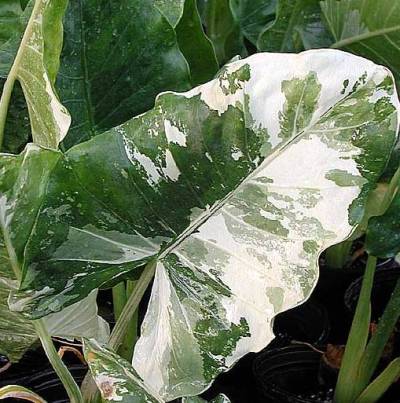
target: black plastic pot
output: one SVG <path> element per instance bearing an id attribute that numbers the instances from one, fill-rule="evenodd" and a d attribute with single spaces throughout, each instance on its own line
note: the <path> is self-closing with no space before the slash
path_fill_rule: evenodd
<path id="1" fill-rule="evenodd" d="M 254 361 L 253 370 L 259 392 L 263 397 L 263 402 L 298 403 L 311 403 L 320 402 L 331 403 L 333 395 L 333 385 L 328 383 L 320 377 L 321 354 L 306 346 L 302 345 L 293 345 L 270 350 L 265 350 L 258 354 Z"/>
<path id="2" fill-rule="evenodd" d="M 288 344 L 292 341 L 299 341 L 319 345 L 325 344 L 330 332 L 330 323 L 327 311 L 324 306 L 316 300 L 312 298 L 303 304 L 297 307 L 277 315 L 274 321 L 273 328 L 276 338 L 270 345 L 270 348 L 283 344 Z"/>
<path id="3" fill-rule="evenodd" d="M 400 267 L 390 267 L 377 270 L 375 274 L 371 297 L 371 314 L 372 320 L 377 320 L 382 314 L 389 300 L 398 279 L 400 279 Z M 353 281 L 346 291 L 344 297 L 344 303 L 349 313 L 354 314 L 362 284 L 363 277 L 360 277 Z"/>
<path id="4" fill-rule="evenodd" d="M 55 372 L 49 365 L 47 358 L 41 349 L 28 351 L 18 364 L 14 364 L 7 370 L 0 374 L 0 387 L 13 384 L 23 386 L 33 391 L 50 403 L 65 403 L 70 402 L 62 384 Z M 64 361 L 76 381 L 80 385 L 87 371 L 87 366 L 80 363 L 74 356 L 66 355 Z M 15 402 L 20 400 L 14 399 L 5 399 L 4 402 Z"/>

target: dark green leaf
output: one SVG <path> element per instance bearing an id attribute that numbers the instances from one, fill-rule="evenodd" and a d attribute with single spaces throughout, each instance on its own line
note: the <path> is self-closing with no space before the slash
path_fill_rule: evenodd
<path id="1" fill-rule="evenodd" d="M 186 0 L 182 17 L 176 27 L 176 32 L 179 46 L 190 66 L 191 78 L 192 85 L 197 85 L 208 81 L 214 77 L 219 68 L 213 46 L 209 39 L 205 35 L 197 8 L 196 4 L 196 0 Z"/>
<path id="2" fill-rule="evenodd" d="M 276 19 L 273 24 L 271 24 L 260 34 L 257 44 L 258 49 L 264 51 L 297 52 L 306 49 L 328 47 L 332 43 L 332 39 L 322 20 L 322 13 L 320 7 L 319 0 L 279 0 Z"/>
<path id="3" fill-rule="evenodd" d="M 208 0 L 205 4 L 204 14 L 205 18 L 206 32 L 213 44 L 220 66 L 237 55 L 243 56 L 247 56 L 247 51 L 244 45 L 242 32 L 238 23 L 234 19 L 230 7 L 229 0 Z"/>
<path id="4" fill-rule="evenodd" d="M 71 113 L 73 122 L 67 138 L 64 142 L 64 147 L 68 148 L 92 137 L 99 133 L 151 108 L 154 104 L 155 97 L 159 92 L 167 90 L 183 90 L 191 87 L 187 63 L 179 49 L 174 30 L 165 18 L 155 6 L 153 0 L 124 0 L 111 2 L 103 0 L 70 0 L 64 22 L 65 28 L 64 43 L 60 71 L 57 82 L 61 99 Z"/>
<path id="5" fill-rule="evenodd" d="M 279 0 L 230 0 L 230 4 L 234 18 L 238 23 L 244 35 L 253 45 L 257 45 L 258 38 L 261 32 L 262 32 L 274 21 L 276 12 L 277 5 Z"/>
<path id="6" fill-rule="evenodd" d="M 369 253 L 375 256 L 382 257 L 393 257 L 400 252 L 400 192 L 397 192 L 386 212 L 382 216 L 372 217 L 369 221 L 366 240 L 366 248 Z"/>

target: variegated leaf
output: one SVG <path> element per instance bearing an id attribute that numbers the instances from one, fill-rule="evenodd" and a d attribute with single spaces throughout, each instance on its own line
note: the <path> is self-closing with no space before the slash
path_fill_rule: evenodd
<path id="1" fill-rule="evenodd" d="M 52 1 L 48 0 L 36 0 L 29 20 L 9 74 L 19 80 L 23 89 L 29 112 L 33 138 L 34 142 L 45 147 L 56 148 L 67 132 L 70 124 L 70 117 L 67 111 L 59 101 L 53 86 L 58 68 L 59 59 L 62 43 L 62 20 L 67 0 Z M 8 53 L 11 49 L 5 48 Z"/>
<path id="2" fill-rule="evenodd" d="M 247 352 L 260 350 L 272 339 L 271 320 L 278 313 L 299 304 L 307 298 L 316 282 L 318 257 L 322 250 L 348 237 L 362 218 L 366 199 L 384 168 L 396 138 L 399 106 L 391 74 L 384 68 L 364 59 L 335 50 L 318 50 L 295 55 L 281 54 L 259 54 L 227 65 L 214 80 L 185 93 L 165 93 L 159 96 L 154 109 L 62 154 L 45 150 L 35 150 L 38 160 L 51 157 L 57 160 L 41 178 L 43 198 L 23 254 L 16 253 L 24 266 L 20 290 L 14 294 L 12 304 L 32 317 L 42 316 L 75 302 L 99 286 L 157 258 L 157 272 L 149 308 L 134 355 L 134 367 L 147 386 L 165 400 L 186 395 L 197 395 L 208 386 L 216 375 L 230 367 Z M 13 165 L 23 179 L 26 155 L 16 157 L 3 156 L 0 161 L 6 173 Z M 13 211 L 13 193 L 8 192 L 4 201 L 7 211 Z"/>
<path id="3" fill-rule="evenodd" d="M 101 393 L 102 397 L 105 401 L 128 403 L 156 403 L 163 401 L 156 398 L 148 391 L 140 378 L 129 362 L 123 359 L 111 351 L 103 347 L 95 340 L 84 340 L 84 354 L 92 375 Z"/>
<path id="4" fill-rule="evenodd" d="M 22 256 L 27 239 L 31 236 L 30 232 L 40 205 L 48 172 L 56 160 L 50 151 L 45 152 L 44 158 L 39 159 L 39 148 L 35 146 L 29 146 L 22 157 L 21 165 L 13 165 L 20 157 L 8 155 L 3 155 L 2 160 L 7 166 L 7 170 L 3 165 L 0 169 L 0 273 L 0 352 L 8 356 L 11 361 L 18 361 L 26 350 L 38 339 L 30 321 L 17 312 L 10 312 L 7 301 L 10 291 L 18 287 L 18 282 L 12 268 L 18 273 L 21 262 L 16 255 Z M 46 327 L 51 335 L 69 338 L 86 337 L 94 337 L 101 341 L 106 341 L 109 334 L 108 324 L 97 315 L 96 297 L 98 292 L 94 291 L 85 298 L 57 313 L 48 316 L 44 319 Z M 7 207 L 6 199 L 12 203 Z"/>

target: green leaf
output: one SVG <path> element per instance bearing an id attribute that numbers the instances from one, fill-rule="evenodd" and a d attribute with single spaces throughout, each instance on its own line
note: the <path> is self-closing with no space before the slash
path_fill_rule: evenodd
<path id="1" fill-rule="evenodd" d="M 43 316 L 75 302 L 103 284 L 157 259 L 157 271 L 150 304 L 134 356 L 134 366 L 147 385 L 164 399 L 198 394 L 208 386 L 216 375 L 230 367 L 247 352 L 261 350 L 272 338 L 271 321 L 275 315 L 300 303 L 308 297 L 317 279 L 318 257 L 324 249 L 347 238 L 362 219 L 367 196 L 384 169 L 396 137 L 398 101 L 393 92 L 393 82 L 387 70 L 364 59 L 333 50 L 319 50 L 296 55 L 282 54 L 260 54 L 227 65 L 215 79 L 186 93 L 164 93 L 157 98 L 155 108 L 62 154 L 54 151 L 30 149 L 20 156 L 0 156 L 0 168 L 4 172 L 0 188 L 4 196 L 4 210 L 11 214 L 15 206 L 14 193 L 21 191 L 13 176 L 26 177 L 29 150 L 40 161 L 55 160 L 46 173 L 36 170 L 38 184 L 23 193 L 25 201 L 42 189 L 40 206 L 33 225 L 22 229 L 32 235 L 23 246 L 16 248 L 16 255 L 23 265 L 23 276 L 19 291 L 12 294 L 11 305 L 33 318 Z"/>
<path id="2" fill-rule="evenodd" d="M 335 39 L 333 47 L 340 48 L 365 57 L 369 58 L 377 63 L 385 65 L 393 71 L 398 85 L 400 78 L 400 0 L 379 0 L 379 8 L 375 0 L 341 0 L 340 2 L 336 0 L 326 0 L 321 2 L 321 7 L 326 18 L 329 27 Z"/>
<path id="3" fill-rule="evenodd" d="M 230 0 L 208 0 L 204 6 L 204 11 L 203 11 L 207 35 L 211 40 L 213 44 L 217 58 L 221 66 L 229 60 L 238 55 L 243 56 L 247 56 L 247 51 L 244 45 L 243 36 L 239 25 L 234 19 L 230 5 Z"/>
<path id="4" fill-rule="evenodd" d="M 369 220 L 366 235 L 366 242 L 365 246 L 367 251 L 372 255 L 384 258 L 387 257 L 393 257 L 400 252 L 400 192 L 397 192 L 392 201 L 389 207 L 383 215 L 375 217 L 373 217 Z"/>
<path id="5" fill-rule="evenodd" d="M 46 147 L 57 148 L 58 144 L 64 137 L 69 128 L 70 120 L 69 114 L 59 101 L 53 87 L 62 41 L 62 19 L 67 0 L 60 0 L 56 2 L 49 2 L 45 0 L 37 0 L 35 4 L 8 76 L 8 81 L 17 79 L 20 83 L 25 96 L 29 112 L 33 139 L 35 143 Z"/>
<path id="6" fill-rule="evenodd" d="M 21 86 L 16 81 L 13 91 L 9 106 L 6 122 L 3 145 L 2 144 L 1 151 L 15 154 L 22 152 L 26 145 L 31 139 L 31 131 L 29 118 L 29 114 L 24 95 Z M 0 92 L 2 91 L 5 80 L 0 78 Z"/>
<path id="7" fill-rule="evenodd" d="M 320 7 L 319 0 L 279 0 L 276 19 L 273 23 L 268 25 L 264 31 L 259 35 L 257 44 L 258 50 L 265 51 L 296 52 L 306 49 L 328 47 L 332 43 L 332 39 L 322 20 L 322 13 Z"/>
<path id="8" fill-rule="evenodd" d="M 153 0 L 154 4 L 158 9 L 167 19 L 171 25 L 171 26 L 175 28 L 180 20 L 183 14 L 186 0 Z"/>
<path id="9" fill-rule="evenodd" d="M 153 403 L 162 402 L 162 400 L 154 397 L 146 388 L 143 382 L 132 367 L 130 363 L 111 351 L 103 347 L 96 340 L 84 340 L 84 354 L 92 375 L 99 389 L 104 400 L 125 403 Z"/>
<path id="10" fill-rule="evenodd" d="M 176 27 L 176 32 L 180 48 L 189 64 L 191 73 L 191 81 L 193 85 L 201 84 L 213 78 L 219 68 L 213 46 L 211 42 L 206 36 L 203 30 L 201 21 L 196 4 L 196 0 L 186 0 L 183 14 L 181 19 Z"/>
<path id="11" fill-rule="evenodd" d="M 23 155 L 24 161 L 19 161 L 23 167 L 22 171 L 17 170 L 22 167 L 16 162 L 22 157 L 7 155 L 1 158 L 7 165 L 7 169 L 2 171 L 0 182 L 1 193 L 0 202 L 0 315 L 2 319 L 0 325 L 0 352 L 14 362 L 19 360 L 23 354 L 37 339 L 33 326 L 30 322 L 20 314 L 9 310 L 7 301 L 10 291 L 18 287 L 18 282 L 16 276 L 13 272 L 13 268 L 18 272 L 19 261 L 16 255 L 23 256 L 25 245 L 31 235 L 31 230 L 43 196 L 43 186 L 46 182 L 48 173 L 58 157 L 56 153 L 48 151 L 39 154 L 37 146 L 29 146 Z M 89 296 L 58 313 L 52 314 L 45 318 L 45 325 L 51 335 L 70 338 L 83 337 L 94 337 L 104 341 L 108 338 L 109 329 L 105 321 L 97 316 L 96 296 L 97 292 L 93 291 Z M 7 199 L 14 204 L 11 212 L 7 207 L 5 201 Z M 9 187 L 9 192 L 3 190 Z"/>
<path id="12" fill-rule="evenodd" d="M 399 378 L 400 374 L 400 358 L 397 358 L 392 361 L 380 375 L 370 384 L 358 398 L 354 403 L 363 403 L 367 402 L 370 403 L 377 402 L 383 395 L 392 384 Z"/>
<path id="13" fill-rule="evenodd" d="M 3 0 L 0 5 L 0 48 L 14 35 L 20 33 L 20 28 L 21 16 L 23 12 L 21 5 L 19 0 Z"/>
<path id="14" fill-rule="evenodd" d="M 191 87 L 187 63 L 179 49 L 175 33 L 172 27 L 159 11 L 152 0 L 123 0 L 116 2 L 105 2 L 101 0 L 76 0 L 69 2 L 65 18 L 64 46 L 57 84 L 61 99 L 72 115 L 72 125 L 64 144 L 65 149 L 86 140 L 151 108 L 158 93 L 167 90 L 185 90 Z"/>
<path id="15" fill-rule="evenodd" d="M 5 78 L 7 75 L 11 67 L 30 16 L 33 8 L 33 1 L 30 2 L 28 7 L 24 10 L 21 8 L 21 4 L 19 0 L 3 0 L 0 6 L 0 77 Z"/>
<path id="16" fill-rule="evenodd" d="M 234 17 L 240 26 L 241 30 L 246 38 L 254 45 L 257 45 L 257 41 L 260 34 L 262 32 L 274 21 L 276 12 L 277 5 L 279 0 L 230 0 L 230 6 Z"/>

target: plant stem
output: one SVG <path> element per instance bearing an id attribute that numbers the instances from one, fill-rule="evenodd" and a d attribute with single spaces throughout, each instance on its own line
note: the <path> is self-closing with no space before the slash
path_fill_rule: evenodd
<path id="1" fill-rule="evenodd" d="M 48 333 L 44 325 L 42 320 L 35 320 L 33 322 L 35 330 L 40 339 L 44 350 L 52 366 L 62 382 L 66 390 L 69 397 L 71 403 L 82 403 L 83 401 L 81 393 L 79 388 L 67 368 L 64 364 L 61 359 L 58 355 L 51 338 Z"/>
<path id="2" fill-rule="evenodd" d="M 156 261 L 151 261 L 145 267 L 141 276 L 137 282 L 135 282 L 134 286 L 111 334 L 108 346 L 112 350 L 117 351 L 123 342 L 131 323 L 132 318 L 135 314 L 142 298 L 147 288 L 154 276 L 156 264 Z M 101 401 L 100 399 L 99 392 L 89 371 L 82 384 L 82 392 L 84 401 L 93 403 Z"/>
<path id="3" fill-rule="evenodd" d="M 128 361 L 131 361 L 132 359 L 134 347 L 138 336 L 138 309 L 136 309 L 131 319 L 128 327 L 123 341 L 118 351 L 119 355 Z M 129 281 L 128 279 L 127 283 L 126 294 L 129 298 L 135 290 L 136 285 L 136 281 Z"/>
<path id="4" fill-rule="evenodd" d="M 156 262 L 152 261 L 146 265 L 142 274 L 131 293 L 123 310 L 113 330 L 108 344 L 109 348 L 115 351 L 119 348 L 123 341 L 131 320 L 136 311 L 143 296 L 147 288 L 154 276 L 156 264 Z"/>
<path id="5" fill-rule="evenodd" d="M 32 33 L 33 23 L 37 16 L 42 0 L 36 0 L 35 4 L 30 17 L 19 47 L 15 58 L 4 85 L 2 95 L 0 101 L 0 149 L 1 151 L 4 136 L 4 132 L 8 110 L 9 104 L 11 97 L 15 81 L 17 78 L 18 73 L 18 69 L 24 48 Z"/>
<path id="6" fill-rule="evenodd" d="M 388 208 L 392 200 L 400 185 L 400 166 L 399 166 L 396 171 L 391 180 L 385 193 L 382 203 L 383 209 L 383 213 Z"/>
<path id="7" fill-rule="evenodd" d="M 340 243 L 335 245 L 334 245 L 327 249 L 325 256 L 327 266 L 331 268 L 338 269 L 342 269 L 345 265 L 349 257 L 350 252 L 352 245 L 352 241 L 344 241 Z"/>
<path id="8" fill-rule="evenodd" d="M 368 338 L 371 312 L 370 301 L 377 258 L 369 254 L 360 293 L 356 309 L 347 342 L 335 390 L 334 399 L 334 403 L 352 403 L 361 392 L 359 385 L 359 369 L 361 360 L 364 353 Z"/>
<path id="9" fill-rule="evenodd" d="M 371 338 L 365 350 L 360 366 L 360 382 L 366 387 L 370 381 L 376 369 L 386 344 L 390 337 L 400 316 L 400 279 L 399 279 L 381 318 L 380 318 L 376 332 Z"/>
<path id="10" fill-rule="evenodd" d="M 126 303 L 127 296 L 126 293 L 125 282 L 123 281 L 116 285 L 112 288 L 113 306 L 114 315 L 115 321 L 117 321 Z"/>

